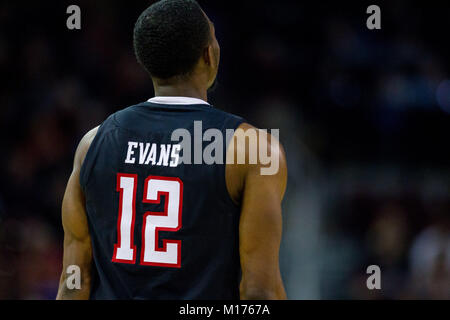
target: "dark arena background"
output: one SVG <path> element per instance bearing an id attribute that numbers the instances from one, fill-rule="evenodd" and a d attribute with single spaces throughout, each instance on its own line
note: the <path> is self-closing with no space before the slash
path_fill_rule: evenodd
<path id="1" fill-rule="evenodd" d="M 221 48 L 221 66 L 216 90 L 210 94 L 210 100 L 216 107 L 242 116 L 260 128 L 280 128 L 280 139 L 286 150 L 289 172 L 288 190 L 283 205 L 284 228 L 280 259 L 282 274 L 289 299 L 450 299 L 450 49 L 448 34 L 450 27 L 450 5 L 444 2 L 378 1 L 241 1 L 199 1 L 214 23 Z M 66 183 L 71 171 L 75 149 L 81 137 L 115 111 L 153 96 L 151 80 L 133 57 L 132 38 L 133 23 L 151 1 L 1 1 L 0 6 L 0 147 L 0 299 L 55 299 L 62 265 L 63 232 L 61 224 L 61 203 Z M 81 7 L 81 30 L 68 30 L 66 9 L 71 3 Z M 368 30 L 366 8 L 373 3 L 381 8 L 381 30 Z M 369 290 L 366 284 L 370 265 L 380 266 L 381 289 Z"/>

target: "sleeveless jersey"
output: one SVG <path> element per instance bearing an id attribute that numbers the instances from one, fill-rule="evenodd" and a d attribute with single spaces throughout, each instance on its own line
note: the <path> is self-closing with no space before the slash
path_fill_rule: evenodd
<path id="1" fill-rule="evenodd" d="M 226 188 L 224 163 L 228 141 L 224 141 L 222 149 L 213 151 L 223 153 L 223 162 L 207 164 L 203 160 L 194 165 L 194 158 L 199 156 L 198 147 L 205 149 L 215 140 L 210 136 L 202 139 L 201 135 L 210 129 L 226 138 L 227 129 L 235 129 L 243 122 L 242 118 L 216 109 L 200 100 L 185 98 L 177 98 L 174 104 L 150 102 L 155 99 L 127 108 L 112 115 L 102 123 L 88 151 L 80 173 L 80 183 L 85 195 L 87 215 L 93 250 L 93 275 L 90 299 L 239 299 L 240 264 L 239 253 L 239 227 L 240 209 L 231 199 Z M 191 153 L 191 164 L 179 160 Z M 175 141 L 171 134 L 178 129 L 181 133 Z M 181 147 L 181 141 L 192 148 Z"/>

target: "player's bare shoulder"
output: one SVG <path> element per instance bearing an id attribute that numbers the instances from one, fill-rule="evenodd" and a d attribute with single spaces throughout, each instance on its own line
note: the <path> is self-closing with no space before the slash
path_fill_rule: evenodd
<path id="1" fill-rule="evenodd" d="M 227 148 L 226 171 L 226 178 L 227 188 L 231 197 L 235 203 L 239 203 L 246 178 L 250 175 L 258 175 L 271 177 L 272 179 L 280 181 L 280 189 L 285 190 L 287 177 L 287 166 L 284 148 L 279 141 L 278 137 L 270 133 L 266 130 L 259 129 L 248 123 L 242 123 L 235 131 L 234 135 Z"/>
<path id="2" fill-rule="evenodd" d="M 74 166 L 81 168 L 82 163 L 83 163 L 90 146 L 98 132 L 99 126 L 97 126 L 86 133 L 81 140 L 78 146 L 76 151 L 75 158 Z"/>

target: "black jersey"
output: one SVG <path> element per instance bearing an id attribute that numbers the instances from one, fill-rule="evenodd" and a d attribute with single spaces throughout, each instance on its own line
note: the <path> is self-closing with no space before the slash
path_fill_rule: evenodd
<path id="1" fill-rule="evenodd" d="M 215 129 L 226 137 L 226 129 L 235 129 L 242 123 L 243 119 L 190 99 L 178 98 L 175 104 L 148 102 L 135 105 L 111 115 L 99 128 L 86 156 L 80 174 L 80 182 L 85 195 L 88 221 L 93 248 L 93 276 L 91 292 L 91 299 L 239 299 L 240 264 L 239 253 L 239 223 L 240 209 L 232 201 L 227 191 L 225 179 L 225 163 L 199 164 L 180 163 L 180 158 L 186 150 L 173 140 L 172 133 L 179 128 L 192 136 L 191 144 L 195 145 L 196 124 L 201 124 L 203 133 L 209 129 Z M 204 147 L 210 142 L 202 141 L 200 145 Z M 192 163 L 194 163 L 194 151 L 192 151 Z M 226 153 L 226 142 L 222 152 Z"/>

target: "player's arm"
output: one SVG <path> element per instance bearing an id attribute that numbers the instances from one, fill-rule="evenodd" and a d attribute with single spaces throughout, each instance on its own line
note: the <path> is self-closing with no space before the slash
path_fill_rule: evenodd
<path id="1" fill-rule="evenodd" d="M 63 265 L 57 297 L 58 300 L 69 299 L 88 299 L 90 294 L 92 258 L 92 249 L 85 207 L 85 202 L 84 195 L 79 182 L 81 166 L 91 143 L 97 132 L 97 127 L 86 134 L 81 141 L 77 149 L 75 156 L 73 169 L 66 188 L 62 206 L 62 221 L 64 232 L 64 248 Z M 76 266 L 80 268 L 80 275 L 81 289 L 70 289 L 67 285 L 67 280 L 73 273 L 67 273 L 68 267 L 72 265 Z"/>
<path id="2" fill-rule="evenodd" d="M 282 226 L 281 203 L 285 192 L 287 180 L 287 167 L 284 153 L 281 146 L 275 138 L 270 136 L 266 138 L 258 134 L 258 139 L 267 139 L 269 149 L 278 160 L 279 165 L 275 175 L 261 175 L 261 168 L 265 167 L 258 160 L 258 164 L 231 165 L 227 173 L 227 177 L 230 182 L 229 187 L 230 194 L 233 200 L 241 204 L 241 213 L 239 234 L 240 238 L 240 253 L 242 276 L 240 287 L 240 299 L 260 300 L 265 299 L 287 299 L 279 268 L 279 250 L 282 232 Z M 236 149 L 237 154 L 244 152 L 249 160 L 249 148 L 240 146 L 237 142 Z M 239 127 L 244 130 L 257 130 L 248 124 L 243 124 Z"/>

